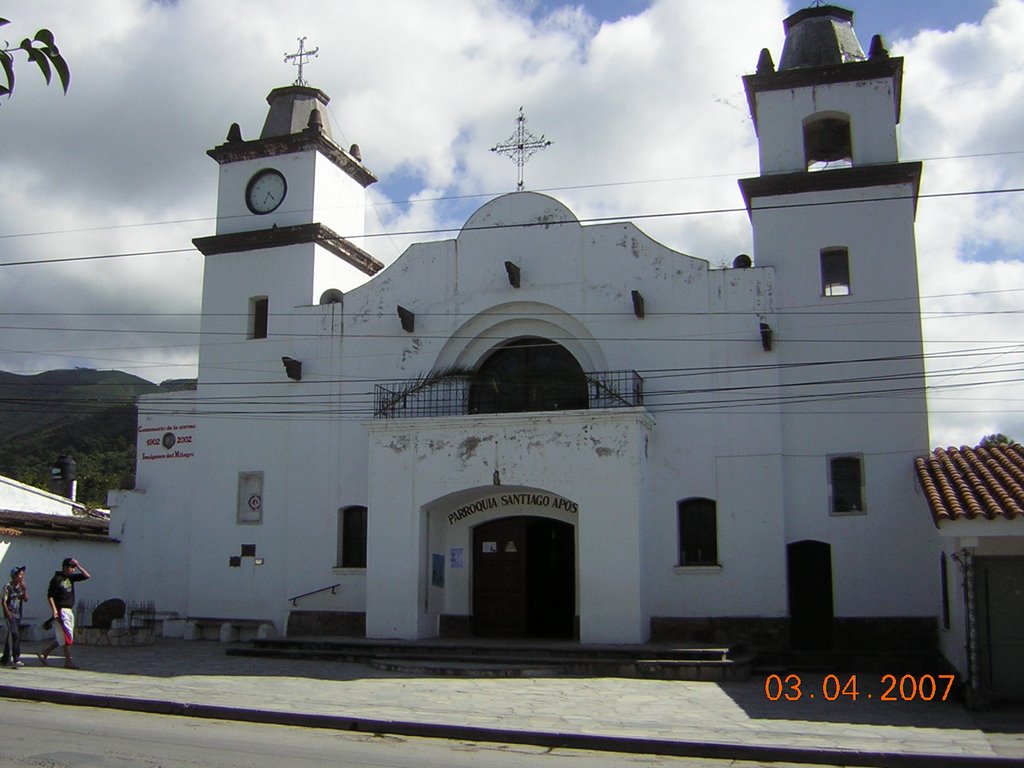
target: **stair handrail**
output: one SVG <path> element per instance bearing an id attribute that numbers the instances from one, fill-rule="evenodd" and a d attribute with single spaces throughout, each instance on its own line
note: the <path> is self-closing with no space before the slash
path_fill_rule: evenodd
<path id="1" fill-rule="evenodd" d="M 331 585 L 289 598 L 287 599 L 293 606 L 297 606 L 297 601 L 303 598 L 329 590 L 331 591 L 332 595 L 336 593 L 337 588 L 341 586 L 340 582 L 335 584 Z"/>

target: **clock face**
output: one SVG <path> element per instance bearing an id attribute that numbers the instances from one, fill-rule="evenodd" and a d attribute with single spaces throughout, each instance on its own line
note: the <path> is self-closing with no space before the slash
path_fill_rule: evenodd
<path id="1" fill-rule="evenodd" d="M 246 202 L 249 210 L 256 214 L 265 214 L 274 211 L 281 205 L 287 192 L 287 185 L 284 176 L 278 171 L 274 169 L 265 169 L 256 173 L 248 183 L 246 193 Z"/>

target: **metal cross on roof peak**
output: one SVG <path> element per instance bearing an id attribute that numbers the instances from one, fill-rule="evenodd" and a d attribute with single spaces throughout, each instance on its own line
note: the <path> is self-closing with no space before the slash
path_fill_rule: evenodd
<path id="1" fill-rule="evenodd" d="M 319 47 L 307 52 L 304 48 L 306 37 L 298 38 L 298 51 L 293 54 L 284 54 L 284 61 L 298 67 L 298 75 L 293 85 L 305 86 L 309 84 L 303 78 L 303 67 L 308 59 L 318 57 Z"/>
<path id="2" fill-rule="evenodd" d="M 518 169 L 518 176 L 517 191 L 523 191 L 524 187 L 523 169 L 525 164 L 536 152 L 549 146 L 553 143 L 542 135 L 538 137 L 529 132 L 526 128 L 526 119 L 521 105 L 516 121 L 517 125 L 514 133 L 507 139 L 491 148 L 491 151 L 506 155 L 515 161 Z"/>

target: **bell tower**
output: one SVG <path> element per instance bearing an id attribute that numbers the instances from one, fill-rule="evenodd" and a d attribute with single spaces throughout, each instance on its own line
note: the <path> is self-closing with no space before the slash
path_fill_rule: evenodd
<path id="1" fill-rule="evenodd" d="M 817 643 L 831 631 L 833 608 L 836 619 L 862 615 L 864 588 L 876 595 L 875 616 L 927 616 L 933 613 L 927 514 L 911 484 L 909 471 L 915 457 L 929 451 L 928 418 L 914 227 L 922 164 L 900 161 L 897 128 L 900 120 L 903 59 L 890 56 L 879 36 L 873 38 L 866 55 L 853 28 L 854 12 L 831 4 L 800 9 L 784 20 L 785 42 L 777 68 L 769 50 L 762 50 L 755 73 L 743 79 L 759 147 L 760 174 L 739 182 L 752 224 L 755 265 L 773 272 L 772 312 L 762 320 L 773 330 L 772 358 L 778 395 L 773 402 L 780 425 L 787 542 L 795 546 L 788 554 L 789 586 L 804 584 L 799 549 L 808 543 L 827 555 L 819 578 L 822 600 L 810 608 L 790 589 L 792 643 Z M 902 601 L 868 584 L 897 583 L 915 599 Z M 806 613 L 828 632 L 815 633 L 799 628 L 814 625 Z"/>
<path id="2" fill-rule="evenodd" d="M 877 344 L 889 340 L 909 355 L 919 354 L 921 341 L 914 227 L 922 164 L 899 161 L 897 128 L 900 117 L 903 59 L 890 57 L 879 35 L 874 37 L 865 55 L 853 27 L 853 12 L 831 4 L 802 9 L 785 20 L 786 37 L 778 69 L 767 49 L 762 50 L 755 74 L 743 78 L 759 146 L 760 175 L 739 181 L 753 227 L 755 264 L 775 270 L 774 299 L 779 314 L 772 323 L 779 354 L 842 360 L 858 357 L 879 357 Z M 807 341 L 800 345 L 786 345 L 787 339 Z"/>
<path id="3" fill-rule="evenodd" d="M 205 256 L 200 354 L 200 382 L 218 379 L 218 370 L 233 371 L 224 375 L 237 380 L 239 370 L 252 371 L 255 377 L 262 376 L 261 365 L 279 374 L 281 363 L 275 351 L 266 344 L 287 335 L 303 307 L 340 299 L 340 289 L 351 288 L 384 266 L 356 243 L 365 233 L 366 189 L 378 179 L 362 164 L 358 145 L 346 150 L 335 143 L 324 113 L 330 98 L 319 89 L 298 83 L 272 90 L 268 97 L 269 111 L 258 139 L 244 140 L 238 124 L 232 124 L 225 142 L 206 153 L 219 164 L 216 234 L 192 241 Z"/>

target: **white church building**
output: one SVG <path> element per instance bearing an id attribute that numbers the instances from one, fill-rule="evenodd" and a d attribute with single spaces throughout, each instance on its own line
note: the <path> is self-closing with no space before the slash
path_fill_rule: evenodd
<path id="1" fill-rule="evenodd" d="M 291 634 L 352 634 L 369 638 L 524 637 L 576 639 L 582 643 L 639 643 L 654 639 L 733 639 L 764 648 L 935 646 L 939 587 L 937 535 L 914 474 L 914 459 L 929 452 L 914 224 L 922 164 L 899 161 L 902 64 L 875 39 L 864 53 L 846 9 L 828 5 L 800 10 L 785 21 L 786 41 L 776 66 L 767 49 L 744 83 L 760 149 L 760 175 L 738 181 L 753 229 L 753 251 L 725 269 L 657 243 L 632 223 L 584 224 L 553 197 L 519 190 L 485 203 L 451 240 L 415 244 L 386 269 L 360 246 L 373 172 L 331 138 L 322 91 L 302 84 L 275 89 L 260 138 L 244 140 L 237 126 L 208 154 L 220 165 L 216 232 L 194 242 L 205 257 L 198 389 L 140 399 L 137 487 L 111 495 L 111 536 L 121 538 L 130 599 L 146 599 L 183 617 L 257 618 Z"/>

